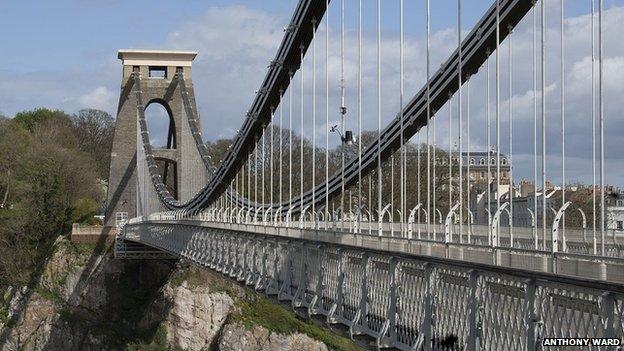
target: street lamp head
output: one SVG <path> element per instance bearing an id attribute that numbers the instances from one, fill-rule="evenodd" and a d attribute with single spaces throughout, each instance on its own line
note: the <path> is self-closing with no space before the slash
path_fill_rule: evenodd
<path id="1" fill-rule="evenodd" d="M 347 130 L 346 132 L 345 130 L 345 135 L 343 136 L 342 140 L 344 144 L 349 146 L 353 145 L 356 141 L 352 131 Z"/>
<path id="2" fill-rule="evenodd" d="M 352 131 L 345 131 L 345 132 L 344 136 L 339 129 L 337 125 L 335 125 L 330 128 L 330 132 L 335 132 L 339 134 L 341 141 L 343 144 L 348 146 L 353 145 L 356 141 Z"/>

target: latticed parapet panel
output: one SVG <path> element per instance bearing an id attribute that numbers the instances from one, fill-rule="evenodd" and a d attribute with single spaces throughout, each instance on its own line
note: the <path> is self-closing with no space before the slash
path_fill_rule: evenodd
<path id="1" fill-rule="evenodd" d="M 291 300 L 294 296 L 295 291 L 292 284 L 293 278 L 293 274 L 292 255 L 290 251 L 290 242 L 283 241 L 279 241 L 277 245 L 277 254 L 279 258 L 279 262 L 277 266 L 278 274 L 278 287 L 279 285 L 278 299 L 287 299 Z"/>
<path id="2" fill-rule="evenodd" d="M 397 342 L 406 345 L 414 345 L 422 339 L 420 330 L 425 322 L 425 304 L 430 282 L 430 276 L 425 264 L 407 261 L 400 263 L 398 275 L 398 280 L 400 283 L 397 289 L 398 293 L 397 302 L 397 317 L 396 328 Z"/>
<path id="3" fill-rule="evenodd" d="M 384 325 L 388 320 L 388 311 L 391 303 L 390 296 L 392 277 L 394 274 L 394 267 L 391 266 L 390 257 L 386 257 L 378 255 L 371 255 L 367 267 L 367 288 L 368 303 L 366 317 L 366 327 L 376 334 L 383 333 L 385 337 Z"/>
<path id="4" fill-rule="evenodd" d="M 318 301 L 318 296 L 322 289 L 320 284 L 321 280 L 321 269 L 319 269 L 322 263 L 322 249 L 320 246 L 312 245 L 304 246 L 306 254 L 304 261 L 304 266 L 305 288 L 302 292 L 302 296 L 300 298 L 302 305 L 309 308 L 311 313 L 315 306 L 311 306 Z"/>
<path id="5" fill-rule="evenodd" d="M 615 300 L 614 313 L 614 335 L 615 335 L 621 338 L 624 337 L 624 298 L 621 296 Z"/>
<path id="6" fill-rule="evenodd" d="M 246 263 L 245 271 L 245 276 L 244 278 L 247 285 L 252 285 L 257 289 L 265 289 L 266 285 L 266 281 L 265 277 L 267 273 L 267 260 L 265 248 L 259 240 L 252 240 L 248 247 L 250 251 L 248 253 L 245 257 Z"/>
<path id="7" fill-rule="evenodd" d="M 615 335 L 622 339 L 622 296 L 616 296 L 610 293 L 585 289 L 581 290 L 547 283 L 537 288 L 538 313 L 541 318 L 539 332 L 542 336 L 565 337 L 606 337 Z M 589 350 L 607 350 L 603 347 L 589 346 Z"/>
<path id="8" fill-rule="evenodd" d="M 267 294 L 277 293 L 279 291 L 278 278 L 278 271 L 280 263 L 279 258 L 277 254 L 277 242 L 263 242 L 264 245 L 266 245 L 265 252 L 266 256 L 266 262 L 265 260 L 266 268 L 263 278 L 264 282 L 264 286 L 262 286 Z"/>
<path id="9" fill-rule="evenodd" d="M 468 341 L 468 316 L 471 291 L 470 292 L 469 277 L 468 271 L 449 267 L 436 267 L 434 274 L 433 293 L 434 291 L 433 303 L 435 307 L 435 313 L 436 317 L 433 330 L 433 344 L 439 348 L 451 350 L 461 350 Z"/>
<path id="10" fill-rule="evenodd" d="M 361 298 L 363 289 L 363 285 L 366 275 L 362 267 L 364 267 L 364 256 L 361 252 L 349 251 L 345 251 L 343 261 L 345 276 L 343 286 L 343 301 L 341 311 L 341 316 L 347 321 L 355 322 L 361 327 L 364 321 L 358 313 L 361 307 Z"/>
<path id="11" fill-rule="evenodd" d="M 291 267 L 291 278 L 290 283 L 291 299 L 296 306 L 300 306 L 301 298 L 306 287 L 305 263 L 305 250 L 301 243 L 294 242 L 289 248 Z"/>
<path id="12" fill-rule="evenodd" d="M 328 314 L 333 311 L 335 311 L 335 306 L 338 302 L 338 298 L 337 293 L 340 279 L 341 261 L 341 251 L 334 249 L 326 249 L 325 256 L 325 261 L 323 265 L 323 294 L 320 298 L 321 302 L 320 306 L 320 310 Z"/>
<path id="13" fill-rule="evenodd" d="M 494 350 L 526 350 L 526 332 L 527 326 L 525 313 L 527 306 L 527 302 L 525 290 L 526 281 L 495 274 L 488 274 L 480 277 L 479 298 L 483 307 L 482 326 L 483 348 Z"/>
<path id="14" fill-rule="evenodd" d="M 364 334 L 375 338 L 378 346 L 409 350 L 540 350 L 543 337 L 561 338 L 570 337 L 624 337 L 624 296 L 620 290 L 600 290 L 574 279 L 543 275 L 536 279 L 519 271 L 472 266 L 467 262 L 461 266 L 450 261 L 421 259 L 337 245 L 259 234 L 244 233 L 214 228 L 158 222 L 125 225 L 119 240 L 144 244 L 214 269 L 278 298 L 292 301 L 294 307 L 306 308 L 308 313 L 324 315 L 329 323 L 343 323 L 352 334 Z M 608 350 L 604 347 L 591 346 L 589 350 Z"/>
<path id="15" fill-rule="evenodd" d="M 232 247 L 234 259 L 235 261 L 234 268 L 229 271 L 230 276 L 238 280 L 243 280 L 245 275 L 245 270 L 247 267 L 246 260 L 248 252 L 248 245 L 251 245 L 251 242 L 242 237 L 239 237 L 232 241 Z"/>

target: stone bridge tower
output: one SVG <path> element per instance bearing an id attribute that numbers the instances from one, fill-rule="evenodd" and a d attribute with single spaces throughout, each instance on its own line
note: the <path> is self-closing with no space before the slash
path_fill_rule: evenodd
<path id="1" fill-rule="evenodd" d="M 105 226 L 115 226 L 118 221 L 164 209 L 159 203 L 149 177 L 141 174 L 142 150 L 137 130 L 138 118 L 134 85 L 131 76 L 132 72 L 141 72 L 141 81 L 142 99 L 146 109 L 152 104 L 161 104 L 168 113 L 168 128 L 166 145 L 156 145 L 150 140 L 158 166 L 158 170 L 173 196 L 184 201 L 192 197 L 204 182 L 205 170 L 190 131 L 179 87 L 173 79 L 176 72 L 183 71 L 190 104 L 193 110 L 197 112 L 191 73 L 192 62 L 196 56 L 197 52 L 142 50 L 120 50 L 117 57 L 122 61 L 123 71 L 111 157 Z M 142 208 L 137 198 L 142 196 L 147 196 L 151 205 L 149 209 Z"/>

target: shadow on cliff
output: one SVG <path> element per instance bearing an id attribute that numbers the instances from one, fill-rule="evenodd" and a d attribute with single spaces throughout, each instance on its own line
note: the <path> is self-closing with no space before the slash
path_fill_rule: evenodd
<path id="1" fill-rule="evenodd" d="M 71 349 L 82 350 L 90 347 L 89 334 L 101 338 L 107 348 L 122 349 L 128 342 L 141 338 L 149 338 L 156 330 L 145 331 L 139 330 L 138 325 L 150 303 L 156 298 L 160 288 L 166 284 L 175 268 L 175 261 L 159 260 L 117 260 L 113 258 L 113 250 L 106 242 L 106 236 L 102 235 L 86 265 L 77 284 L 60 316 L 59 322 L 54 325 L 44 350 L 59 350 L 69 329 L 73 336 L 81 336 L 82 340 L 72 342 Z M 99 301 L 103 297 L 104 301 Z"/>
<path id="2" fill-rule="evenodd" d="M 27 286 L 28 288 L 23 296 L 22 295 L 12 316 L 0 332 L 0 350 L 4 350 L 9 337 L 14 327 L 21 321 L 26 309 L 27 303 L 30 299 L 34 291 L 34 288 L 38 282 L 42 274 L 45 263 L 43 263 L 36 267 L 29 280 Z M 21 290 L 20 287 L 16 286 L 6 300 L 8 302 L 12 301 Z M 53 246 L 47 250 L 47 258 L 53 251 Z"/>
<path id="3" fill-rule="evenodd" d="M 78 331 L 84 339 L 90 334 L 101 336 L 107 347 L 122 348 L 129 342 L 139 338 L 143 339 L 151 336 L 156 330 L 145 331 L 139 330 L 138 325 L 150 304 L 156 297 L 161 287 L 165 285 L 175 268 L 175 261 L 159 260 L 114 260 L 113 251 L 106 243 L 105 236 L 101 236 L 93 253 L 82 274 L 75 290 L 69 300 L 71 306 L 65 318 L 61 317 L 67 326 Z M 60 323 L 58 329 L 51 332 L 45 350 L 55 350 L 66 331 Z M 105 301 L 95 308 L 93 305 L 100 301 L 90 301 L 88 297 L 93 296 L 102 296 L 100 289 L 104 289 Z M 87 339 L 72 345 L 77 350 L 81 350 L 88 345 Z M 108 247 L 107 253 L 101 253 Z"/>
<path id="4" fill-rule="evenodd" d="M 14 328 L 19 325 L 23 318 L 28 304 L 40 280 L 45 268 L 53 254 L 55 249 L 55 241 L 47 241 L 38 247 L 38 257 L 45 257 L 45 259 L 38 263 L 33 272 L 32 272 L 26 285 L 27 288 L 22 296 L 20 296 L 14 311 L 2 330 L 0 330 L 0 350 L 4 350 Z M 11 302 L 22 290 L 20 286 L 15 286 L 10 295 L 6 298 L 6 302 Z M 61 236 L 60 236 L 55 240 L 59 240 Z M 18 348 L 19 346 L 19 339 L 18 341 Z"/>
<path id="5" fill-rule="evenodd" d="M 71 292 L 68 299 L 60 304 L 59 318 L 51 326 L 49 337 L 41 350 L 77 350 L 124 349 L 127 343 L 139 339 L 147 339 L 152 337 L 156 330 L 140 330 L 138 326 L 151 302 L 156 298 L 161 287 L 165 285 L 175 268 L 175 261 L 157 260 L 117 260 L 113 258 L 113 250 L 106 240 L 107 235 L 101 235 L 89 257 L 74 288 Z M 43 264 L 31 280 L 30 288 L 18 313 L 14 325 L 22 319 L 28 302 L 45 268 Z M 4 346 L 11 332 L 9 327 L 0 336 L 0 350 Z M 53 247 L 48 255 L 52 257 Z"/>

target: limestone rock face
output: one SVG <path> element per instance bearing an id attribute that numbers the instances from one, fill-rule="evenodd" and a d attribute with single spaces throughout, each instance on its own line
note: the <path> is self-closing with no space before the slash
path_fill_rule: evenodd
<path id="1" fill-rule="evenodd" d="M 37 284 L 34 288 L 9 288 L 3 296 L 8 318 L 13 320 L 11 328 L 5 325 L 0 326 L 0 351 L 22 350 L 27 351 L 52 350 L 107 350 L 105 338 L 91 334 L 89 329 L 91 322 L 99 320 L 103 317 L 107 302 L 107 290 L 104 283 L 110 272 L 118 271 L 120 263 L 113 261 L 110 254 L 94 253 L 90 251 L 78 252 L 66 238 L 60 237 L 54 245 L 54 250 L 45 263 Z"/>
<path id="2" fill-rule="evenodd" d="M 271 332 L 264 327 L 256 326 L 248 330 L 241 323 L 233 322 L 241 311 L 236 301 L 246 294 L 242 288 L 203 269 L 161 261 L 125 261 L 113 259 L 111 251 L 100 252 L 73 245 L 64 237 L 55 242 L 54 250 L 43 267 L 39 281 L 34 287 L 11 287 L 5 291 L 0 291 L 0 351 L 67 351 L 136 350 L 149 349 L 153 346 L 192 351 L 214 350 L 235 351 L 259 350 L 284 351 L 297 350 L 326 351 L 326 345 L 303 334 L 284 335 Z"/>
<path id="3" fill-rule="evenodd" d="M 2 350 L 16 350 L 20 349 L 27 350 L 41 350 L 46 344 L 50 334 L 56 315 L 56 309 L 53 303 L 41 297 L 38 293 L 32 294 L 28 303 L 22 305 L 23 314 L 19 328 L 15 328 L 8 334 L 7 343 L 3 346 Z M 21 309 L 14 309 L 12 314 L 18 313 Z"/>
<path id="4" fill-rule="evenodd" d="M 224 327 L 218 346 L 220 351 L 305 351 L 326 351 L 328 350 L 325 344 L 319 341 L 315 340 L 304 334 L 298 334 L 298 333 L 287 335 L 272 333 L 266 329 L 260 326 L 255 326 L 250 330 L 246 330 L 244 326 L 240 324 L 229 324 Z"/>
<path id="5" fill-rule="evenodd" d="M 141 323 L 145 328 L 160 323 L 160 327 L 167 331 L 166 340 L 169 347 L 192 351 L 204 350 L 208 348 L 225 323 L 227 318 L 234 308 L 234 302 L 230 296 L 224 293 L 210 291 L 208 287 L 202 286 L 191 286 L 185 280 L 180 286 L 174 287 L 168 283 L 162 290 L 162 295 L 152 304 Z"/>

